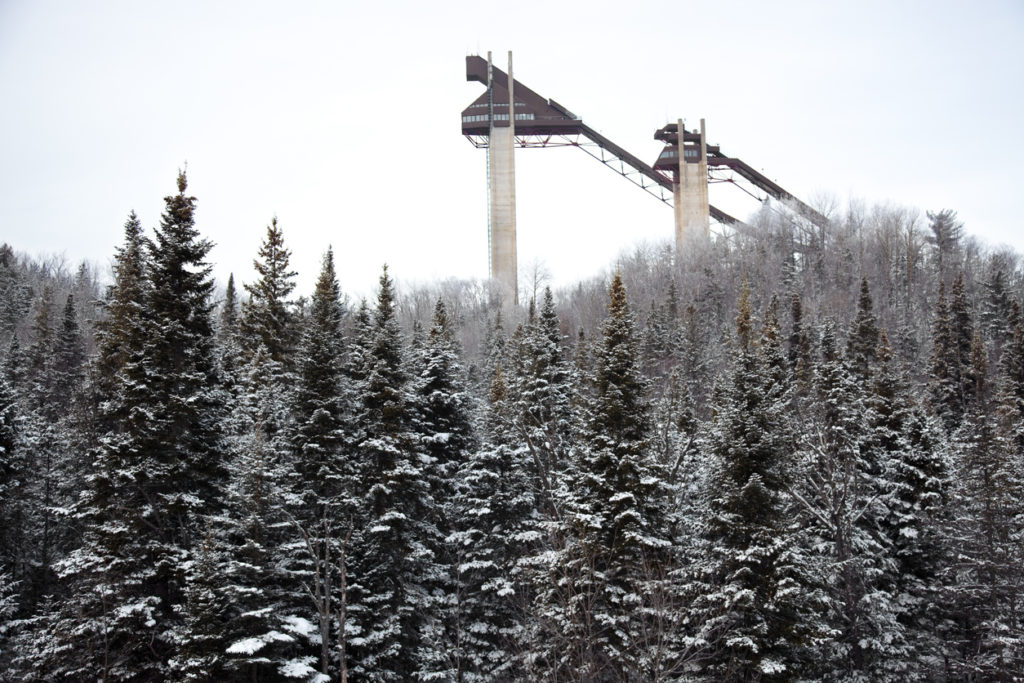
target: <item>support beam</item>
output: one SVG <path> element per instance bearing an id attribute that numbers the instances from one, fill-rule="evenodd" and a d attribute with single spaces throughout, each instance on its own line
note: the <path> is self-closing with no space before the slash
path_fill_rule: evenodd
<path id="1" fill-rule="evenodd" d="M 698 145 L 683 145 L 683 135 L 679 135 L 678 156 L 678 181 L 674 187 L 675 239 L 677 251 L 682 252 L 689 244 L 706 241 L 710 234 L 710 216 L 708 192 L 707 151 L 705 121 L 701 119 Z M 680 118 L 677 122 L 677 131 L 684 131 L 683 123 Z"/>
<path id="2" fill-rule="evenodd" d="M 498 288 L 503 301 L 518 305 L 515 182 L 514 147 L 515 137 L 515 119 L 512 71 L 512 52 L 508 52 L 508 118 L 495 117 L 493 91 L 495 84 L 490 52 L 488 55 L 488 87 L 492 96 L 489 100 L 489 144 L 488 149 L 490 276 Z"/>

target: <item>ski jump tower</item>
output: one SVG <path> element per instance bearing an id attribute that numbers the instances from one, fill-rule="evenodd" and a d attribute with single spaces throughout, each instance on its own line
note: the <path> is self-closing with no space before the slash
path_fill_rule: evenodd
<path id="1" fill-rule="evenodd" d="M 669 173 L 672 179 L 673 200 L 675 223 L 675 242 L 678 251 L 700 240 L 708 240 L 710 232 L 710 211 L 708 193 L 708 171 L 705 121 L 701 118 L 699 130 L 687 133 L 680 118 L 674 126 L 670 124 L 655 133 L 655 139 L 665 142 L 666 146 L 655 163 L 653 169 Z"/>
<path id="2" fill-rule="evenodd" d="M 462 111 L 462 132 L 475 147 L 488 149 L 489 272 L 503 299 L 518 304 L 514 151 L 516 147 L 537 148 L 563 146 L 576 146 L 674 209 L 677 252 L 708 238 L 711 218 L 723 225 L 744 225 L 709 203 L 708 182 L 736 182 L 738 178 L 792 207 L 797 213 L 818 226 L 828 223 L 826 218 L 738 158 L 726 157 L 717 146 L 707 144 L 704 119 L 697 130 L 686 131 L 681 119 L 658 130 L 653 137 L 666 145 L 652 167 L 585 124 L 582 119 L 551 99 L 546 99 L 512 78 L 512 53 L 508 52 L 508 74 L 493 65 L 490 51 L 486 60 L 479 56 L 466 57 L 466 79 L 484 84 L 487 90 Z"/>

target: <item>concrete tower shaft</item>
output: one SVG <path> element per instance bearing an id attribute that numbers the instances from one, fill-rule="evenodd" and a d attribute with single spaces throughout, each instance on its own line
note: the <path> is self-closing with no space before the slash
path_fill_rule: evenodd
<path id="1" fill-rule="evenodd" d="M 707 240 L 710 235 L 710 220 L 708 190 L 708 172 L 705 121 L 700 119 L 699 142 L 694 145 L 684 145 L 678 159 L 678 176 L 674 180 L 675 238 L 677 250 L 682 251 L 686 246 L 697 240 Z M 683 123 L 681 119 L 677 122 L 678 130 L 683 130 Z"/>
<path id="2" fill-rule="evenodd" d="M 488 153 L 490 278 L 498 287 L 503 300 L 509 301 L 514 305 L 518 303 L 515 181 L 514 151 L 515 147 L 514 82 L 512 75 L 512 54 L 510 50 L 508 57 L 507 113 L 495 111 L 500 107 L 495 102 L 495 82 L 490 52 L 488 55 L 488 98 L 489 136 Z"/>

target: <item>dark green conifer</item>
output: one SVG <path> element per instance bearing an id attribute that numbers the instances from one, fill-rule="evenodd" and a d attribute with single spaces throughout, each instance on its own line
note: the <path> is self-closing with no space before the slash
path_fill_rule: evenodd
<path id="1" fill-rule="evenodd" d="M 429 617 L 432 603 L 425 589 L 431 580 L 432 557 L 426 541 L 437 533 L 429 527 L 430 492 L 410 429 L 409 384 L 398 322 L 393 284 L 386 267 L 380 279 L 380 285 L 366 343 L 357 421 L 361 428 L 358 473 L 363 513 L 353 537 L 353 575 L 359 579 L 351 585 L 353 675 L 388 680 L 410 680 L 418 676 L 424 656 L 424 625 Z"/>
<path id="2" fill-rule="evenodd" d="M 786 385 L 772 380 L 767 361 L 776 366 L 781 357 L 775 324 L 769 319 L 761 347 L 769 349 L 767 356 L 754 343 L 749 285 L 745 281 L 737 303 L 736 343 L 731 374 L 717 401 L 715 425 L 708 448 L 708 467 L 702 483 L 703 518 L 700 523 L 699 547 L 703 556 L 690 571 L 689 593 L 692 601 L 687 620 L 705 651 L 699 655 L 701 676 L 706 680 L 788 680 L 808 674 L 813 651 L 810 647 L 821 634 L 821 626 L 811 614 L 821 604 L 809 573 L 789 492 L 795 483 L 792 447 L 793 432 L 784 412 L 789 397 Z"/>
<path id="3" fill-rule="evenodd" d="M 275 360 L 290 370 L 296 337 L 292 312 L 289 308 L 288 297 L 295 288 L 294 279 L 297 273 L 289 269 L 290 250 L 285 247 L 282 232 L 275 216 L 267 229 L 267 233 L 259 251 L 259 258 L 254 260 L 253 265 L 259 276 L 257 283 L 244 285 L 250 296 L 249 301 L 243 304 L 241 325 L 244 347 L 250 354 L 261 342 Z"/>

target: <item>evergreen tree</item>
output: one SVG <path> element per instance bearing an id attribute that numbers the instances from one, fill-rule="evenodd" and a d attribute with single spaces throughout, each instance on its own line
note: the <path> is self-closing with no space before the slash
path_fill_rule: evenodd
<path id="1" fill-rule="evenodd" d="M 879 340 L 879 332 L 873 310 L 873 306 L 868 283 L 866 278 L 862 278 L 856 316 L 848 338 L 847 355 L 852 371 L 863 381 L 869 377 L 875 363 Z"/>
<path id="2" fill-rule="evenodd" d="M 187 184 L 184 174 L 178 174 L 178 194 L 165 197 L 166 209 L 144 263 L 140 258 L 143 241 L 133 220 L 126 226 L 126 242 L 119 254 L 108 322 L 102 330 L 100 357 L 106 375 L 98 394 L 101 422 L 105 428 L 77 515 L 87 526 L 81 545 L 61 566 L 62 577 L 81 602 L 58 607 L 55 644 L 42 653 L 54 677 L 124 680 L 165 678 L 184 601 L 185 574 L 205 516 L 220 509 L 223 478 L 223 446 L 219 426 L 222 411 L 212 387 L 218 385 L 213 358 L 209 268 L 204 260 L 212 244 L 199 238 L 193 219 L 195 199 L 185 194 Z"/>
<path id="3" fill-rule="evenodd" d="M 520 559 L 537 546 L 540 534 L 537 528 L 538 514 L 525 447 L 516 447 L 514 437 L 506 430 L 507 390 L 500 362 L 494 368 L 483 423 L 482 443 L 460 467 L 455 498 L 454 530 L 450 537 L 454 549 L 456 585 L 455 595 L 457 620 L 456 637 L 450 646 L 458 661 L 455 680 L 482 681 L 518 678 L 522 673 L 518 659 L 521 649 L 528 653 L 532 645 L 525 630 L 531 595 L 516 569 Z"/>
<path id="4" fill-rule="evenodd" d="M 213 283 L 206 257 L 213 244 L 200 238 L 194 224 L 195 197 L 186 196 L 187 180 L 182 172 L 178 178 L 179 193 L 165 198 L 166 207 L 150 251 L 150 281 L 147 316 L 152 336 L 146 349 L 151 395 L 140 406 L 153 406 L 152 415 L 156 419 L 140 434 L 128 433 L 133 438 L 141 437 L 139 452 L 154 459 L 146 473 L 147 495 L 159 498 L 162 511 L 156 512 L 158 535 L 155 548 L 158 572 L 165 572 L 168 583 L 179 570 L 177 556 L 192 547 L 202 515 L 218 510 L 225 473 L 220 425 L 223 406 L 218 404 L 219 393 L 210 390 L 218 385 L 211 314 Z M 177 597 L 170 590 L 164 600 Z"/>
<path id="5" fill-rule="evenodd" d="M 571 538 L 565 552 L 565 568 L 573 598 L 564 602 L 563 627 L 572 635 L 574 652 L 559 653 L 561 659 L 587 680 L 616 680 L 651 677 L 654 658 L 650 649 L 661 638 L 650 638 L 645 621 L 651 610 L 650 598 L 665 591 L 664 580 L 669 561 L 670 523 L 667 506 L 670 497 L 664 472 L 651 453 L 651 417 L 647 394 L 647 383 L 640 372 L 636 333 L 621 277 L 616 274 L 610 287 L 610 301 L 597 363 L 596 393 L 592 416 L 586 431 L 586 445 L 579 451 L 566 504 L 566 522 Z"/>
<path id="6" fill-rule="evenodd" d="M 256 283 L 244 287 L 251 297 L 242 307 L 242 330 L 246 350 L 251 353 L 260 342 L 270 353 L 272 358 L 289 369 L 295 340 L 294 322 L 287 298 L 295 288 L 294 279 L 297 273 L 289 269 L 290 250 L 284 246 L 283 234 L 275 216 L 267 229 L 267 233 L 259 252 L 259 259 L 254 260 L 253 265 L 260 277 Z"/>
<path id="7" fill-rule="evenodd" d="M 449 314 L 443 301 L 439 299 L 436 304 L 431 327 L 419 350 L 413 349 L 411 366 L 415 374 L 411 380 L 413 429 L 423 465 L 422 472 L 428 484 L 433 507 L 427 511 L 429 519 L 428 529 L 437 536 L 422 540 L 431 552 L 432 561 L 425 579 L 442 619 L 428 622 L 421 664 L 424 676 L 447 680 L 454 679 L 461 668 L 461 658 L 454 646 L 463 639 L 460 609 L 457 593 L 458 585 L 457 547 L 451 543 L 456 527 L 455 499 L 457 475 L 477 447 L 471 423 L 472 407 Z M 442 642 L 448 646 L 437 647 Z"/>
<path id="8" fill-rule="evenodd" d="M 951 266 L 950 262 L 959 248 L 959 243 L 963 236 L 963 223 L 959 221 L 956 212 L 949 209 L 944 209 L 937 212 L 927 212 L 930 234 L 927 239 L 934 246 L 938 273 L 940 279 L 944 279 L 945 272 Z"/>
<path id="9" fill-rule="evenodd" d="M 942 421 L 948 431 L 954 427 L 958 420 L 958 401 L 959 369 L 953 347 L 951 320 L 945 294 L 945 285 L 940 281 L 935 316 L 933 323 L 932 349 L 929 366 L 930 381 L 929 390 L 929 401 L 933 411 Z"/>
<path id="10" fill-rule="evenodd" d="M 813 363 L 810 338 L 804 328 L 802 301 L 798 293 L 793 292 L 791 299 L 791 329 L 788 341 L 788 358 L 793 375 L 795 391 L 798 397 L 805 397 L 810 390 Z"/>
<path id="11" fill-rule="evenodd" d="M 825 650 L 825 668 L 843 680 L 897 680 L 903 675 L 908 655 L 904 630 L 898 621 L 893 585 L 896 568 L 884 531 L 893 489 L 887 479 L 885 454 L 873 445 L 865 379 L 857 377 L 837 351 L 834 326 L 828 321 L 822 335 L 820 360 L 816 369 L 815 404 L 809 436 L 804 442 L 807 489 L 802 499 L 807 501 L 817 548 L 824 553 L 824 577 L 830 598 L 828 624 L 838 635 Z"/>
<path id="12" fill-rule="evenodd" d="M 1012 315 L 1011 311 L 1013 300 L 1010 293 L 1007 281 L 1007 275 L 1004 264 L 999 260 L 993 258 L 992 269 L 983 284 L 984 294 L 978 319 L 986 338 L 995 348 L 998 357 L 1004 345 L 1012 339 L 1013 331 L 1010 320 Z"/>
<path id="13" fill-rule="evenodd" d="M 1018 458 L 1024 460 L 1024 327 L 1017 302 L 1012 300 L 1007 325 L 1011 333 L 1000 358 L 997 391 L 999 403 L 998 414 L 1002 434 L 1011 444 Z"/>
<path id="14" fill-rule="evenodd" d="M 430 494 L 410 431 L 408 384 L 399 329 L 395 313 L 395 292 L 385 267 L 369 332 L 359 399 L 359 485 L 364 513 L 353 537 L 353 581 L 349 586 L 351 599 L 353 674 L 368 680 L 409 680 L 418 676 L 424 624 L 431 606 L 426 583 L 433 558 L 425 542 L 437 533 L 429 527 Z"/>
<path id="15" fill-rule="evenodd" d="M 238 378 L 243 362 L 243 357 L 239 308 L 233 274 L 230 274 L 227 283 L 224 300 L 221 305 L 216 333 L 216 339 L 224 389 L 230 395 L 237 391 Z"/>
<path id="16" fill-rule="evenodd" d="M 28 349 L 28 360 L 27 375 L 31 388 L 29 395 L 32 406 L 45 405 L 50 384 L 48 373 L 54 342 L 54 331 L 55 305 L 52 287 L 48 285 L 43 288 L 32 326 L 32 343 Z"/>
<path id="17" fill-rule="evenodd" d="M 949 489 L 949 465 L 941 425 L 917 406 L 910 393 L 905 375 L 895 368 L 887 338 L 882 331 L 876 356 L 877 360 L 868 397 L 868 448 L 876 453 L 886 482 L 885 498 L 889 513 L 881 522 L 887 552 L 896 562 L 890 589 L 899 621 L 905 632 L 908 646 L 904 676 L 922 679 L 938 676 L 936 662 L 940 661 L 945 607 L 941 598 L 941 574 L 948 561 L 944 539 Z"/>
<path id="18" fill-rule="evenodd" d="M 975 345 L 971 406 L 957 435 L 956 480 L 952 541 L 956 559 L 953 569 L 955 576 L 952 599 L 956 628 L 952 635 L 955 655 L 951 663 L 950 677 L 965 680 L 1013 680 L 1024 667 L 1024 630 L 1019 612 L 1022 570 L 1024 563 L 1024 516 L 1020 503 L 1024 496 L 1024 485 L 1019 460 L 995 427 L 986 386 L 985 354 L 979 336 Z"/>
<path id="19" fill-rule="evenodd" d="M 24 576 L 27 570 L 24 547 L 26 491 L 25 482 L 27 464 L 18 443 L 18 407 L 15 393 L 7 379 L 6 372 L 0 375 L 0 576 L 13 595 L 13 588 Z M 6 592 L 0 600 L 7 598 Z"/>
<path id="20" fill-rule="evenodd" d="M 345 313 L 334 265 L 333 251 L 329 249 L 324 256 L 297 356 L 297 380 L 292 412 L 295 422 L 291 439 L 294 471 L 292 475 L 293 524 L 301 537 L 296 544 L 298 553 L 287 562 L 295 578 L 301 577 L 308 589 L 291 597 L 295 609 L 314 614 L 320 643 L 317 653 L 320 673 L 329 676 L 332 666 L 339 671 L 347 667 L 346 585 L 349 544 L 352 531 L 358 520 L 361 494 L 359 490 L 355 425 L 351 424 L 356 410 L 353 388 L 345 375 L 342 324 Z"/>
<path id="21" fill-rule="evenodd" d="M 556 500 L 568 463 L 568 451 L 579 425 L 580 406 L 574 403 L 573 373 L 563 351 L 561 329 L 550 288 L 545 288 L 544 299 L 539 316 L 533 316 L 529 324 L 517 331 L 510 343 L 508 382 L 510 422 L 506 425 L 529 450 L 532 462 L 528 472 L 534 480 L 532 488 L 537 497 L 537 507 L 552 517 L 555 513 Z"/>
<path id="22" fill-rule="evenodd" d="M 809 647 L 823 631 L 812 612 L 821 602 L 812 582 L 788 492 L 795 482 L 791 443 L 794 435 L 783 411 L 788 400 L 786 387 L 770 380 L 765 358 L 755 345 L 749 287 L 744 283 L 737 305 L 736 340 L 732 372 L 717 401 L 714 427 L 708 445 L 709 466 L 702 483 L 703 516 L 699 541 L 703 559 L 691 570 L 689 621 L 695 643 L 701 648 L 695 673 L 705 680 L 787 680 L 807 675 L 813 650 Z M 769 337 L 767 346 L 777 347 L 777 342 Z"/>
<path id="23" fill-rule="evenodd" d="M 970 312 L 970 305 L 967 299 L 962 271 L 960 272 L 953 284 L 950 308 L 951 366 L 954 370 L 957 414 L 962 415 L 966 410 L 974 395 L 972 388 L 974 380 L 971 354 L 975 329 Z"/>
<path id="24" fill-rule="evenodd" d="M 32 299 L 32 290 L 25 280 L 23 269 L 19 266 L 18 259 L 10 245 L 5 243 L 0 245 L 0 342 L 7 343 L 9 339 L 15 338 L 15 333 L 20 322 L 30 310 Z"/>
<path id="25" fill-rule="evenodd" d="M 102 306 L 106 316 L 96 323 L 96 339 L 98 354 L 93 365 L 94 392 L 104 398 L 117 396 L 117 375 L 132 361 L 137 362 L 145 339 L 144 314 L 149 287 L 146 254 L 149 242 L 144 235 L 141 224 L 135 213 L 131 212 L 124 226 L 124 241 L 115 254 L 113 269 L 115 280 L 108 290 Z M 111 423 L 126 419 L 125 413 L 107 409 L 98 411 L 97 419 L 106 416 L 106 423 L 100 425 L 101 429 L 113 427 Z"/>

